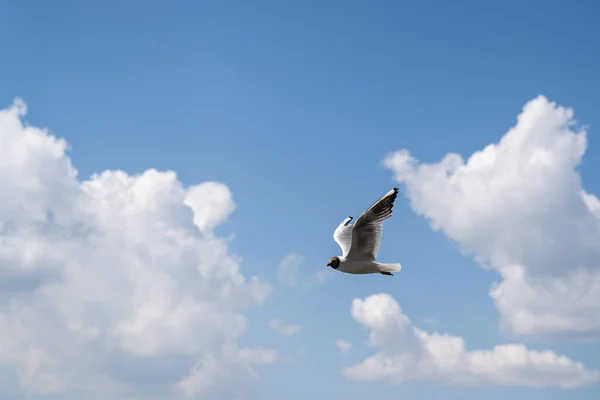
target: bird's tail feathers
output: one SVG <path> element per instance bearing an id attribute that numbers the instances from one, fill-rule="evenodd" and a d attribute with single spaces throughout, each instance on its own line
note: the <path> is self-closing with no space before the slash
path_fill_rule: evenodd
<path id="1" fill-rule="evenodd" d="M 380 270 L 378 271 L 389 272 L 400 272 L 401 268 L 401 264 L 399 263 L 378 263 L 376 267 Z"/>

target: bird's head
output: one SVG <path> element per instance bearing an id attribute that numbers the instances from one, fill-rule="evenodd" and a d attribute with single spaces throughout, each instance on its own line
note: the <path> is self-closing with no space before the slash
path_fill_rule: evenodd
<path id="1" fill-rule="evenodd" d="M 329 266 L 333 268 L 333 269 L 337 269 L 338 268 L 340 264 L 340 260 L 338 256 L 333 256 L 335 257 L 330 258 L 328 263 L 327 266 Z"/>

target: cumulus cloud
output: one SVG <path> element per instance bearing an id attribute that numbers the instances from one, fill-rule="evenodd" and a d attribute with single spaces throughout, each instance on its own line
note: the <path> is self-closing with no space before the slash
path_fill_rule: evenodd
<path id="1" fill-rule="evenodd" d="M 190 187 L 188 190 L 184 203 L 190 207 L 193 211 L 194 218 L 193 219 L 195 225 L 204 233 L 209 233 L 218 225 L 228 218 L 233 212 L 236 206 L 232 199 L 232 195 L 229 189 L 225 184 L 218 182 L 206 182 Z"/>
<path id="2" fill-rule="evenodd" d="M 572 110 L 555 104 L 540 96 L 525 105 L 514 126 L 500 140 L 471 155 L 466 162 L 459 154 L 450 153 L 437 163 L 419 163 L 406 149 L 395 152 L 385 158 L 385 165 L 393 171 L 396 180 L 405 185 L 405 192 L 414 211 L 428 219 L 433 229 L 442 231 L 466 252 L 471 253 L 484 268 L 493 268 L 500 273 L 502 280 L 491 288 L 490 294 L 502 316 L 502 325 L 517 334 L 545 336 L 600 337 L 600 200 L 583 189 L 578 169 L 587 146 L 585 130 L 576 128 Z"/>
<path id="3" fill-rule="evenodd" d="M 335 344 L 338 349 L 342 354 L 346 354 L 351 349 L 352 345 L 347 341 L 342 339 L 335 341 Z"/>
<path id="4" fill-rule="evenodd" d="M 105 171 L 85 180 L 78 180 L 76 171 L 66 153 L 67 143 L 36 127 L 24 125 L 21 119 L 27 109 L 21 100 L 0 112 L 0 282 L 0 378 L 15 381 L 14 391 L 43 397 L 63 393 L 93 393 L 101 398 L 186 398 L 221 399 L 251 393 L 255 365 L 276 362 L 277 354 L 268 348 L 239 348 L 236 341 L 246 330 L 247 322 L 241 311 L 246 308 L 260 306 L 272 289 L 255 277 L 248 279 L 241 274 L 239 258 L 230 252 L 226 240 L 215 235 L 213 229 L 228 218 L 235 208 L 229 189 L 217 181 L 184 188 L 174 172 L 150 170 L 133 177 L 122 171 Z"/>
<path id="5" fill-rule="evenodd" d="M 304 256 L 296 253 L 290 253 L 281 260 L 279 265 L 277 277 L 279 281 L 285 285 L 292 287 L 297 285 L 298 281 L 297 280 L 298 267 L 302 264 L 304 260 Z"/>
<path id="6" fill-rule="evenodd" d="M 278 333 L 286 336 L 290 336 L 295 334 L 299 332 L 301 330 L 301 326 L 297 325 L 287 325 L 283 324 L 280 320 L 276 319 L 272 319 L 269 323 L 269 327 L 274 331 Z"/>
<path id="7" fill-rule="evenodd" d="M 343 374 L 348 379 L 359 381 L 387 380 L 389 383 L 396 384 L 412 380 L 429 380 L 443 383 L 477 385 L 487 384 L 538 387 L 550 387 L 571 388 L 596 383 L 600 378 L 600 372 L 587 370 L 582 364 L 548 350 L 544 351 L 529 350 L 522 344 L 512 344 L 496 346 L 490 350 L 467 350 L 463 338 L 435 332 L 429 333 L 413 326 L 407 316 L 403 314 L 398 304 L 389 294 L 381 293 L 362 299 L 353 299 L 351 313 L 356 321 L 370 330 L 368 345 L 378 348 L 377 352 L 358 364 L 344 369 Z"/>

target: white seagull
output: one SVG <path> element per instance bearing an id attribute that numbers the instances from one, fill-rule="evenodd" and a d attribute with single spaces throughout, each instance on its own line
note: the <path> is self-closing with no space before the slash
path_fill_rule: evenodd
<path id="1" fill-rule="evenodd" d="M 398 263 L 390 264 L 384 264 L 376 261 L 377 254 L 379 249 L 383 226 L 383 221 L 391 217 L 393 205 L 398 193 L 398 188 L 393 188 L 369 207 L 353 224 L 349 224 L 354 217 L 350 216 L 343 220 L 334 232 L 333 237 L 342 250 L 342 256 L 333 256 L 327 265 L 342 272 L 353 274 L 361 274 L 378 273 L 391 276 L 393 272 L 399 272 L 402 265 Z"/>

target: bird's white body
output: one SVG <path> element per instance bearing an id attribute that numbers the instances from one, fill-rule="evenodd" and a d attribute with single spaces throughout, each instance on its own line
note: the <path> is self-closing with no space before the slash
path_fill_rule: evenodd
<path id="1" fill-rule="evenodd" d="M 343 255 L 330 258 L 328 265 L 341 272 L 353 274 L 362 274 L 379 273 L 392 276 L 392 272 L 398 272 L 402 269 L 400 263 L 386 264 L 377 262 L 376 257 L 379 249 L 382 231 L 382 222 L 391 217 L 393 205 L 399 189 L 395 188 L 388 192 L 374 203 L 358 218 L 354 224 L 350 224 L 352 216 L 345 218 L 335 231 L 333 237 L 342 250 Z"/>
<path id="2" fill-rule="evenodd" d="M 387 272 L 399 272 L 401 269 L 401 265 L 397 263 L 393 264 L 383 264 L 375 261 L 363 260 L 365 261 L 357 260 L 347 260 L 343 257 L 339 257 L 340 261 L 339 267 L 336 269 L 342 272 L 353 274 L 365 274 Z"/>

